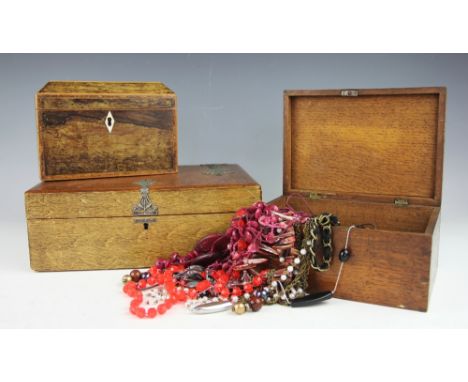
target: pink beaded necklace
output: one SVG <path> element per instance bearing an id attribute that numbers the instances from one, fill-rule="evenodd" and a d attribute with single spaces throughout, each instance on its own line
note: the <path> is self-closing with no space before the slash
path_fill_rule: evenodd
<path id="1" fill-rule="evenodd" d="M 199 241 L 193 250 L 183 257 L 174 252 L 169 259 L 160 259 L 147 271 L 134 270 L 123 278 L 125 293 L 132 298 L 130 305 L 130 312 L 140 318 L 151 318 L 163 314 L 177 303 L 185 302 L 189 310 L 195 313 L 208 313 L 230 309 L 239 314 L 249 311 L 259 311 L 263 305 L 276 303 L 291 304 L 292 300 L 303 298 L 305 294 L 304 290 L 307 282 L 308 260 L 303 249 L 298 248 L 297 230 L 312 218 L 309 214 L 295 211 L 291 208 L 280 208 L 275 205 L 258 202 L 249 207 L 241 209 L 235 213 L 230 226 L 224 234 L 212 234 Z M 328 225 L 336 224 L 332 215 L 326 215 Z"/>

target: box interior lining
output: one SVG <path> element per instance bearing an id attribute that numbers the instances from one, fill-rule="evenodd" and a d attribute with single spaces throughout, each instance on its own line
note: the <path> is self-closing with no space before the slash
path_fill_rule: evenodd
<path id="1" fill-rule="evenodd" d="M 314 200 L 307 201 L 313 215 L 325 212 L 333 213 L 339 217 L 341 225 L 345 226 L 349 226 L 353 224 L 359 224 L 370 223 L 375 225 L 377 229 L 384 230 L 408 232 L 424 233 L 428 225 L 430 217 L 434 210 L 434 207 L 424 206 L 397 207 L 391 204 L 382 203 L 364 202 L 330 199 Z M 290 198 L 289 204 L 295 209 L 310 212 L 307 208 L 305 201 L 300 198 Z M 286 197 L 282 197 L 282 204 L 286 203 Z"/>
<path id="2" fill-rule="evenodd" d="M 379 195 L 391 197 L 410 197 L 423 198 L 431 200 L 435 198 L 437 141 L 439 108 L 439 94 L 400 94 L 396 95 L 366 95 L 355 97 L 325 96 L 290 96 L 291 148 L 290 191 L 308 191 L 328 194 Z"/>

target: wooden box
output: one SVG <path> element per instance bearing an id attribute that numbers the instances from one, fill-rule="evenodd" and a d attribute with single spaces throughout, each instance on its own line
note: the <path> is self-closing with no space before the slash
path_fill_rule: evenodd
<path id="1" fill-rule="evenodd" d="M 40 168 L 41 180 L 63 180 L 172 173 L 177 171 L 177 129 L 176 94 L 161 83 L 69 82 L 49 82 L 37 93 L 36 100 Z"/>
<path id="2" fill-rule="evenodd" d="M 57 271 L 149 267 L 157 257 L 167 257 L 174 251 L 184 254 L 193 248 L 196 242 L 208 233 L 223 232 L 229 226 L 233 213 L 241 207 L 251 204 L 261 199 L 261 187 L 237 165 L 207 165 L 203 166 L 181 166 L 178 173 L 143 177 L 131 177 L 53 182 L 43 182 L 25 193 L 25 197 L 31 268 L 38 271 Z"/>
<path id="3" fill-rule="evenodd" d="M 316 214 L 326 211 L 337 214 L 342 224 L 334 229 L 334 260 L 330 271 L 311 274 L 311 290 L 332 290 L 339 269 L 338 253 L 344 246 L 347 230 L 350 225 L 370 223 L 375 225 L 375 229 L 355 229 L 351 231 L 350 240 L 351 257 L 344 268 L 336 294 L 339 298 L 422 311 L 426 311 L 437 267 L 443 161 L 446 88 L 411 88 L 406 89 L 327 90 L 323 91 L 284 91 L 284 173 L 283 196 L 272 202 L 284 205 L 289 194 L 298 194 L 304 197 L 290 197 L 290 205 L 300 210 L 308 210 Z"/>

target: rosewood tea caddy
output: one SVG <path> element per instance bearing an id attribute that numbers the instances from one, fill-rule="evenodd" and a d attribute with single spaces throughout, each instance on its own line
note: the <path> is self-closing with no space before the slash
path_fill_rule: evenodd
<path id="1" fill-rule="evenodd" d="M 41 180 L 63 180 L 172 173 L 177 171 L 177 127 L 176 94 L 162 83 L 88 82 L 49 82 L 37 93 L 36 102 L 40 168 Z"/>
<path id="2" fill-rule="evenodd" d="M 271 202 L 318 214 L 327 211 L 340 217 L 341 225 L 333 228 L 334 238 L 334 261 L 329 272 L 312 272 L 310 279 L 310 291 L 332 290 L 339 267 L 338 254 L 344 245 L 349 225 L 368 224 L 375 228 L 352 230 L 349 245 L 352 255 L 344 268 L 336 294 L 340 298 L 395 307 L 424 311 L 428 310 L 429 296 L 434 283 L 437 267 L 443 161 L 446 89 L 439 87 L 427 88 L 326 90 L 293 90 L 284 92 L 284 162 L 283 195 Z"/>

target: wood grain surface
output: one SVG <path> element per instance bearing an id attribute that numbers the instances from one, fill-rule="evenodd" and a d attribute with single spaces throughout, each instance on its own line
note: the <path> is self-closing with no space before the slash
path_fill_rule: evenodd
<path id="1" fill-rule="evenodd" d="M 122 83 L 54 82 L 46 85 L 37 95 L 37 113 L 39 152 L 41 176 L 43 180 L 82 179 L 92 178 L 170 173 L 177 171 L 177 119 L 175 94 L 161 83 Z M 113 113 L 114 125 L 110 133 L 106 126 L 106 119 L 109 112 Z"/>
<path id="2" fill-rule="evenodd" d="M 368 203 L 343 200 L 329 200 L 305 201 L 300 198 L 290 198 L 283 196 L 270 202 L 284 207 L 287 203 L 297 210 L 311 211 L 315 214 L 322 212 L 334 213 L 339 217 L 341 225 L 333 228 L 333 263 L 330 271 L 322 273 L 311 271 L 310 278 L 310 292 L 332 290 L 337 277 L 340 263 L 338 259 L 339 251 L 344 248 L 347 230 L 351 224 L 375 223 L 376 229 L 355 229 L 351 231 L 349 246 L 352 256 L 345 265 L 335 297 L 356 301 L 402 308 L 423 311 L 427 311 L 430 291 L 437 268 L 438 247 L 432 244 L 438 239 L 437 221 L 441 210 L 437 207 L 422 206 L 402 208 L 382 203 Z"/>
<path id="3" fill-rule="evenodd" d="M 284 139 L 283 196 L 272 202 L 281 205 L 290 205 L 297 210 L 307 211 L 315 215 L 324 212 L 334 213 L 340 218 L 341 226 L 333 228 L 334 242 L 334 262 L 329 272 L 310 274 L 310 291 L 332 290 L 339 270 L 338 252 L 344 247 L 348 227 L 357 224 L 372 224 L 374 229 L 352 229 L 350 239 L 351 258 L 345 265 L 335 297 L 357 301 L 422 311 L 426 311 L 437 268 L 445 125 L 446 89 L 442 87 L 423 88 L 322 90 L 289 90 L 284 92 Z M 402 199 L 409 203 L 407 207 L 395 206 L 396 199 Z"/>
<path id="4" fill-rule="evenodd" d="M 175 139 L 173 130 L 175 121 L 175 110 L 145 110 L 143 111 L 113 111 L 113 116 L 116 121 L 110 134 L 105 125 L 107 111 L 54 111 L 42 112 L 41 133 L 44 178 L 51 178 L 58 179 L 60 175 L 70 179 L 76 175 L 88 177 L 89 174 L 102 173 L 102 174 L 123 172 L 137 174 L 141 171 L 168 172 L 175 171 L 176 161 L 174 157 Z"/>
<path id="5" fill-rule="evenodd" d="M 25 198 L 28 219 L 63 218 L 92 217 L 107 217 L 132 216 L 132 207 L 140 201 L 140 191 L 129 191 L 82 192 L 52 193 L 26 193 Z M 159 215 L 213 213 L 230 211 L 235 212 L 236 207 L 248 206 L 261 198 L 260 186 L 246 186 L 234 188 L 218 188 L 214 187 L 198 188 L 189 188 L 178 190 L 149 191 L 151 200 L 159 209 Z"/>
<path id="6" fill-rule="evenodd" d="M 125 95 L 132 94 L 136 95 L 173 94 L 175 93 L 161 82 L 113 82 L 91 81 L 49 81 L 38 93 L 42 95 L 64 95 L 69 94 L 92 95 Z"/>
<path id="7" fill-rule="evenodd" d="M 192 248 L 196 241 L 209 233 L 225 231 L 234 212 L 261 199 L 261 188 L 239 165 L 221 165 L 181 166 L 180 173 L 142 177 L 131 177 L 50 182 L 43 182 L 25 193 L 31 268 L 35 270 L 43 271 L 130 268 L 149 266 L 159 256 L 169 256 L 172 251 L 184 253 Z M 133 208 L 141 199 L 141 180 L 155 182 L 149 185 L 149 196 L 152 203 L 158 207 L 158 216 L 148 216 L 149 228 L 145 230 L 143 217 L 133 216 Z"/>
<path id="8" fill-rule="evenodd" d="M 74 95 L 45 95 L 37 97 L 36 104 L 38 109 L 46 111 L 67 111 L 71 110 L 75 111 L 84 110 L 119 110 L 168 109 L 176 107 L 176 95 L 152 97 L 148 96 L 126 96 L 128 97 L 106 95 L 98 97 L 89 95 Z"/>
<path id="9" fill-rule="evenodd" d="M 207 234 L 215 232 L 222 232 L 227 228 L 232 217 L 232 213 L 217 214 L 177 215 L 156 217 L 156 223 L 151 223 L 146 231 L 141 223 L 135 223 L 133 218 L 128 217 L 100 218 L 54 219 L 28 219 L 28 228 L 31 269 L 38 271 L 56 271 L 131 268 L 150 267 L 158 257 L 168 257 L 172 252 L 177 251 L 183 254 L 192 249 L 196 242 Z"/>
<path id="10" fill-rule="evenodd" d="M 440 205 L 442 174 L 446 88 L 418 88 L 414 89 L 372 89 L 358 90 L 358 96 L 341 96 L 341 91 L 286 91 L 284 97 L 285 142 L 284 147 L 284 194 L 295 192 L 315 192 L 331 197 L 391 202 L 394 198 L 404 198 L 415 204 Z"/>
<path id="11" fill-rule="evenodd" d="M 233 187 L 258 185 L 256 181 L 241 167 L 235 164 L 204 164 L 202 165 L 186 165 L 180 166 L 177 173 L 144 176 L 128 177 L 121 177 L 101 179 L 72 180 L 56 182 L 42 182 L 28 190 L 26 193 L 53 193 L 57 192 L 61 193 L 117 191 L 133 191 L 142 188 L 139 184 L 142 180 L 146 180 L 152 183 L 150 190 L 177 190 L 189 188 L 202 188 L 211 187 L 228 188 Z"/>
<path id="12" fill-rule="evenodd" d="M 384 203 L 344 200 L 330 199 L 314 200 L 306 199 L 297 195 L 292 195 L 284 198 L 288 200 L 288 204 L 296 210 L 310 212 L 313 216 L 326 212 L 334 213 L 338 216 L 342 225 L 347 226 L 354 224 L 361 224 L 370 223 L 376 226 L 380 230 L 412 232 L 425 233 L 431 217 L 434 211 L 434 207 L 426 206 L 409 206 L 404 208 L 398 207 L 392 204 Z M 281 200 L 282 205 L 287 202 Z"/>

